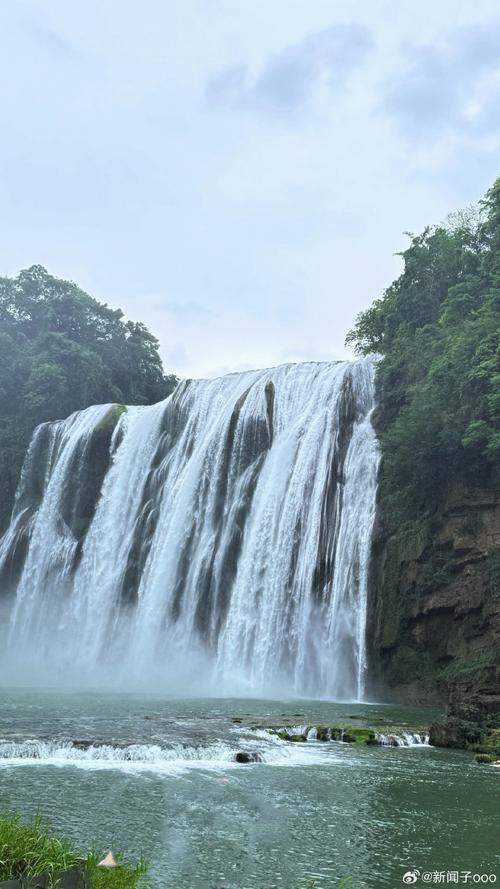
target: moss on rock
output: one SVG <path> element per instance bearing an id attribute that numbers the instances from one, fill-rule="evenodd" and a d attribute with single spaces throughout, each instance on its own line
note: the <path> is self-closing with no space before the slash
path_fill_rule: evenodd
<path id="1" fill-rule="evenodd" d="M 290 734 L 285 730 L 278 730 L 276 733 L 280 739 L 294 743 L 298 743 L 307 742 L 307 736 L 304 734 Z"/>
<path id="2" fill-rule="evenodd" d="M 375 741 L 375 733 L 372 729 L 347 726 L 344 735 L 344 740 L 349 740 L 350 743 L 365 744 Z"/>
<path id="3" fill-rule="evenodd" d="M 107 432 L 112 432 L 123 413 L 127 412 L 127 406 L 123 404 L 113 404 L 108 412 L 105 416 L 95 428 L 94 433 Z"/>

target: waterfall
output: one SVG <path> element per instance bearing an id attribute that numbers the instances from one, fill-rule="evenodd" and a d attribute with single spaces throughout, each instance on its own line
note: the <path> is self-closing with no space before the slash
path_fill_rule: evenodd
<path id="1" fill-rule="evenodd" d="M 168 400 L 150 407 L 96 406 L 35 430 L 20 478 L 11 524 L 0 543 L 0 597 L 7 616 L 1 668 L 10 681 L 88 683 L 105 681 L 125 687 L 142 686 L 201 693 L 295 694 L 361 701 L 366 670 L 365 641 L 369 564 L 375 508 L 378 449 L 370 419 L 374 396 L 374 363 L 365 359 L 353 362 L 307 363 L 227 375 L 216 380 L 182 381 Z"/>

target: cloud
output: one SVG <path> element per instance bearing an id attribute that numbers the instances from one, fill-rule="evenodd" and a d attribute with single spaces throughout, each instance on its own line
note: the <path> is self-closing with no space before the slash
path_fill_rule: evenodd
<path id="1" fill-rule="evenodd" d="M 216 316 L 216 312 L 210 308 L 194 301 L 187 301 L 182 303 L 171 301 L 159 303 L 158 308 L 171 314 L 181 320 L 191 320 Z"/>
<path id="2" fill-rule="evenodd" d="M 500 119 L 500 83 L 494 82 L 500 12 L 497 0 L 481 0 L 476 4 L 429 0 L 412 5 L 383 3 L 319 0 L 315 3 L 257 0 L 239 4 L 237 17 L 231 4 L 185 0 L 174 17 L 165 0 L 147 0 L 142 17 L 132 0 L 87 0 L 83 7 L 60 0 L 25 0 L 0 4 L 2 42 L 0 90 L 5 137 L 0 144 L 0 234 L 4 275 L 39 261 L 60 277 L 77 280 L 86 291 L 144 322 L 160 339 L 166 367 L 185 377 L 292 361 L 346 356 L 343 340 L 356 315 L 400 273 L 400 259 L 392 254 L 405 244 L 400 231 L 417 230 L 479 196 L 495 178 L 500 151 L 493 132 Z M 413 89 L 411 121 L 402 120 L 405 104 L 381 114 L 380 103 L 402 86 Z M 416 107 L 423 73 L 430 108 Z M 331 27 L 353 16 L 358 24 Z M 207 99 L 200 104 L 200 92 L 207 83 Z M 428 140 L 432 102 L 433 139 Z M 477 24 L 460 32 L 455 25 Z"/>
<path id="3" fill-rule="evenodd" d="M 52 29 L 44 27 L 35 21 L 26 22 L 26 31 L 49 52 L 55 56 L 67 56 L 72 55 L 75 51 L 73 45 L 58 33 Z"/>
<path id="4" fill-rule="evenodd" d="M 452 29 L 444 43 L 431 46 L 408 46 L 405 51 L 407 64 L 402 74 L 388 82 L 382 106 L 395 119 L 406 136 L 424 141 L 435 139 L 451 128 L 472 132 L 485 126 L 488 117 L 491 127 L 500 124 L 490 113 L 491 103 L 489 96 L 488 81 L 500 68 L 500 27 L 474 26 Z"/>
<path id="5" fill-rule="evenodd" d="M 256 76 L 252 76 L 247 66 L 242 64 L 228 66 L 212 76 L 208 82 L 205 93 L 207 104 L 213 108 L 229 108 L 286 114 L 292 113 L 306 106 L 320 86 L 333 90 L 343 85 L 351 73 L 362 61 L 373 45 L 372 33 L 367 27 L 356 24 L 333 26 L 311 34 L 299 43 L 289 46 L 269 59 Z"/>
<path id="6" fill-rule="evenodd" d="M 208 104 L 213 107 L 234 106 L 238 105 L 247 90 L 246 82 L 248 77 L 247 66 L 239 64 L 225 67 L 211 77 L 206 86 L 205 95 Z"/>
<path id="7" fill-rule="evenodd" d="M 175 369 L 175 372 L 180 374 L 188 372 L 191 362 L 190 357 L 183 343 L 167 343 L 164 352 L 165 363 L 167 367 Z"/>

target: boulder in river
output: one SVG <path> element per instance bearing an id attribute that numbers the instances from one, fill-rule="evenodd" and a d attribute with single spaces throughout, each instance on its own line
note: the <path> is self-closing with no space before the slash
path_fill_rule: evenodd
<path id="1" fill-rule="evenodd" d="M 240 751 L 235 754 L 235 761 L 239 763 L 245 764 L 258 762 L 262 762 L 262 757 L 260 754 L 255 752 Z"/>

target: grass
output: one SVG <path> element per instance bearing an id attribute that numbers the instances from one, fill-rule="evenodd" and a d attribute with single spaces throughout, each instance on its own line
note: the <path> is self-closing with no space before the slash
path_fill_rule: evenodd
<path id="1" fill-rule="evenodd" d="M 101 854 L 97 855 L 95 852 L 91 852 L 87 859 L 87 871 L 90 878 L 92 889 L 139 889 L 137 888 L 146 889 L 147 883 L 144 878 L 147 871 L 146 863 L 142 860 L 134 866 L 127 864 L 122 864 L 114 868 L 98 868 L 98 863 L 102 858 Z"/>
<path id="2" fill-rule="evenodd" d="M 469 659 L 461 660 L 455 660 L 440 672 L 439 677 L 449 681 L 462 678 L 466 678 L 471 675 L 494 666 L 495 658 L 494 653 L 490 651 Z"/>
<path id="3" fill-rule="evenodd" d="M 62 870 L 77 866 L 86 868 L 93 889 L 146 889 L 146 883 L 142 880 L 147 870 L 143 860 L 134 866 L 122 864 L 115 868 L 101 868 L 97 866 L 103 855 L 93 850 L 85 856 L 77 851 L 69 840 L 57 835 L 45 820 L 37 818 L 28 823 L 24 823 L 19 816 L 5 815 L 0 817 L 0 881 L 4 881 L 48 874 L 53 878 Z M 54 879 L 54 887 L 58 883 Z"/>

